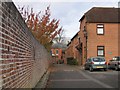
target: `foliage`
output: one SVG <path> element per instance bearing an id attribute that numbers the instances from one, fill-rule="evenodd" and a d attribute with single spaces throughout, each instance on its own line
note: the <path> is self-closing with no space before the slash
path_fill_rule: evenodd
<path id="1" fill-rule="evenodd" d="M 47 7 L 47 8 L 41 16 L 41 11 L 37 13 L 33 12 L 33 8 L 32 7 L 30 11 L 28 6 L 26 9 L 24 5 L 22 8 L 18 7 L 18 9 L 20 12 L 27 25 L 33 34 L 40 43 L 46 47 L 48 51 L 50 51 L 53 41 L 53 40 L 57 35 L 60 36 L 63 31 L 62 27 L 60 28 L 59 29 L 59 24 L 60 20 L 54 19 L 50 20 L 51 13 L 50 10 L 50 6 Z"/>
<path id="2" fill-rule="evenodd" d="M 70 58 L 67 58 L 67 64 L 72 65 L 78 65 L 78 61 L 72 57 L 68 57 Z"/>
<path id="3" fill-rule="evenodd" d="M 62 60 L 58 60 L 59 65 L 60 64 L 63 64 L 65 62 Z"/>

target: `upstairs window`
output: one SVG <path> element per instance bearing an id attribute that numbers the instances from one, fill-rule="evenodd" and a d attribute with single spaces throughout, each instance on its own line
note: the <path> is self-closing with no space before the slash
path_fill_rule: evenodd
<path id="1" fill-rule="evenodd" d="M 100 35 L 104 35 L 104 25 L 102 24 L 97 24 L 97 34 Z"/>

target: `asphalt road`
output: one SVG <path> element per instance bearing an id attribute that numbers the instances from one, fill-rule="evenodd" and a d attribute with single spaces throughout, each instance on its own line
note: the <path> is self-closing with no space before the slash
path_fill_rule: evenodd
<path id="1" fill-rule="evenodd" d="M 59 64 L 60 65 L 55 65 L 52 67 L 48 82 L 47 83 L 47 88 L 118 88 L 118 71 L 111 70 L 105 71 L 100 70 L 98 71 L 91 72 L 87 70 L 82 69 L 82 71 L 79 67 Z"/>

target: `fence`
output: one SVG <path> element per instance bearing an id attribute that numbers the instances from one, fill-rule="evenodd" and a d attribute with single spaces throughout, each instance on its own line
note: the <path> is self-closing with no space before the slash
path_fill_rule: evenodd
<path id="1" fill-rule="evenodd" d="M 46 49 L 41 45 L 39 43 L 34 37 L 28 28 L 21 16 L 14 4 L 13 2 L 1 2 L 0 0 L 0 88 L 33 88 L 37 83 L 48 68 L 49 64 L 49 57 L 50 57 Z"/>

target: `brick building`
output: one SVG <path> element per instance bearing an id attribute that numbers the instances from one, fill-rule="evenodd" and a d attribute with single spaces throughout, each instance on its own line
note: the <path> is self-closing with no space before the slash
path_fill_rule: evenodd
<path id="1" fill-rule="evenodd" d="M 77 45 L 79 45 L 80 39 L 80 38 L 78 33 L 80 32 L 76 33 L 76 34 L 71 40 L 68 44 L 67 47 L 65 54 L 66 56 L 66 60 L 67 62 L 67 58 L 71 58 L 72 57 L 78 61 L 78 64 L 81 64 L 81 60 L 80 62 L 81 59 L 79 51 L 77 48 Z"/>
<path id="2" fill-rule="evenodd" d="M 80 38 L 80 44 L 82 45 L 78 45 L 79 49 L 80 47 L 82 51 L 82 63 L 84 64 L 86 59 L 93 56 L 99 56 L 106 57 L 104 58 L 108 61 L 114 57 L 115 56 L 119 56 L 118 51 L 120 51 L 120 49 L 118 47 L 118 40 L 120 40 L 120 37 L 118 37 L 118 29 L 119 31 L 118 25 L 120 25 L 120 21 L 118 21 L 118 8 L 106 8 L 98 7 L 94 7 L 84 14 L 80 20 L 79 19 L 80 25 L 80 30 L 79 34 Z"/>
<path id="3" fill-rule="evenodd" d="M 62 63 L 66 63 L 65 58 L 65 52 L 64 48 L 65 48 L 67 47 L 63 47 L 65 46 L 60 43 L 58 44 L 54 44 L 51 49 L 51 53 L 53 61 L 53 63 L 57 63 L 58 64 Z"/>
<path id="4" fill-rule="evenodd" d="M 52 48 L 51 51 L 52 56 L 53 60 L 54 63 L 58 63 L 59 60 L 61 60 L 62 54 L 62 49 L 60 48 Z"/>
<path id="5" fill-rule="evenodd" d="M 94 7 L 89 10 L 89 11 L 85 13 L 79 21 L 80 23 L 80 31 L 72 38 L 70 44 L 69 42 L 68 47 L 66 51 L 66 58 L 71 57 L 73 57 L 77 59 L 78 60 L 80 65 L 82 65 L 84 64 L 86 59 L 90 57 L 100 56 L 105 57 L 106 60 L 108 61 L 114 57 L 115 56 L 120 56 L 120 53 L 117 52 L 120 51 L 120 48 L 118 48 L 118 43 L 119 45 L 120 41 L 118 42 L 118 40 L 120 40 L 120 37 L 119 38 L 118 34 L 120 32 L 119 28 L 118 27 L 118 26 L 120 22 L 118 18 L 118 13 L 119 9 L 117 8 L 106 8 L 98 7 Z"/>

